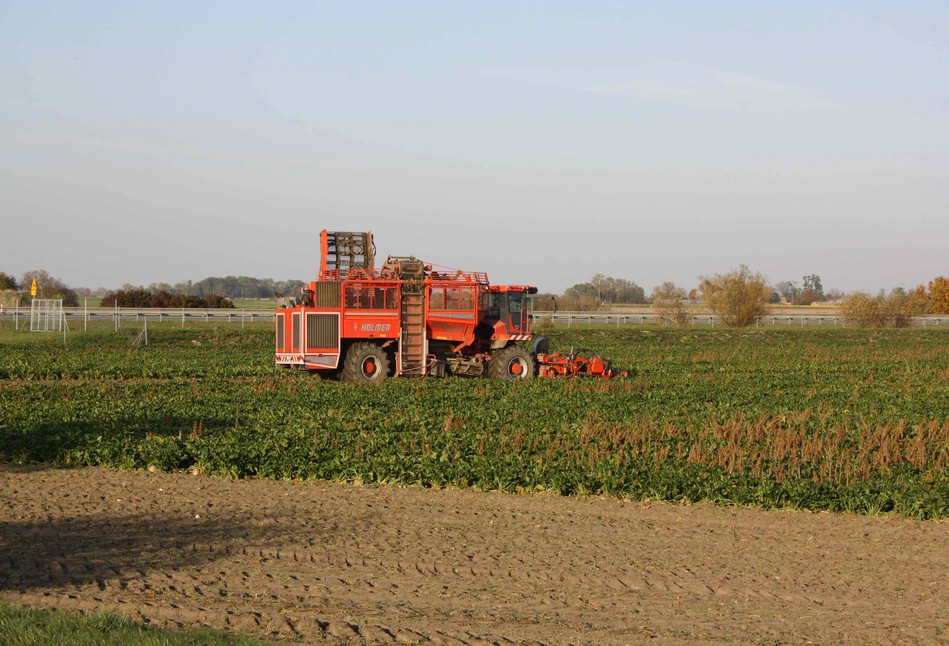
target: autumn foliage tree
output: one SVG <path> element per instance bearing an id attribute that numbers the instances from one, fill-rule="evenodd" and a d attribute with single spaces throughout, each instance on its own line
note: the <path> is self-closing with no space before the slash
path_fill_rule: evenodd
<path id="1" fill-rule="evenodd" d="M 792 300 L 792 304 L 797 305 L 810 305 L 818 301 L 822 300 L 822 295 L 812 289 L 807 289 L 802 291 Z"/>
<path id="2" fill-rule="evenodd" d="M 929 282 L 929 312 L 932 314 L 944 315 L 949 313 L 949 278 L 943 277 L 938 277 Z"/>
<path id="3" fill-rule="evenodd" d="M 746 327 L 767 312 L 767 305 L 772 295 L 772 290 L 768 287 L 767 280 L 760 272 L 752 272 L 745 264 L 729 272 L 708 277 L 700 277 L 700 288 L 703 299 L 707 305 L 722 321 L 727 327 Z"/>

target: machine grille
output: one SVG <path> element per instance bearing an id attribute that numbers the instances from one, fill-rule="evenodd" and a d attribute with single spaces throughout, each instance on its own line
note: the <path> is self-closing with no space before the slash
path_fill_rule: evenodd
<path id="1" fill-rule="evenodd" d="M 340 298 L 341 286 L 340 282 L 318 282 L 316 285 L 316 293 L 315 297 L 316 307 L 325 308 L 340 308 Z"/>
<path id="2" fill-rule="evenodd" d="M 297 312 L 292 315 L 292 345 L 291 352 L 297 352 L 301 351 L 301 338 L 300 340 L 301 326 L 300 316 Z"/>
<path id="3" fill-rule="evenodd" d="M 277 314 L 275 317 L 276 325 L 275 323 L 276 331 L 276 352 L 284 352 L 285 329 L 284 324 L 284 314 Z"/>
<path id="4" fill-rule="evenodd" d="M 307 345 L 308 349 L 339 349 L 339 341 L 338 315 L 330 314 L 307 313 L 306 317 L 307 335 Z"/>

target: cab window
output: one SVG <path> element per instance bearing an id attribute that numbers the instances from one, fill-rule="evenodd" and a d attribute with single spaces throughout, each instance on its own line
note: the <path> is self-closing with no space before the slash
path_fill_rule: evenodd
<path id="1" fill-rule="evenodd" d="M 487 292 L 482 295 L 482 308 L 486 313 L 486 318 L 500 318 L 500 298 L 504 295 L 492 292 Z"/>
<path id="2" fill-rule="evenodd" d="M 362 286 L 347 286 L 346 291 L 346 307 L 353 309 L 379 309 L 386 310 L 397 309 L 397 294 L 395 288 L 364 287 Z"/>
<path id="3" fill-rule="evenodd" d="M 466 310 L 473 310 L 475 301 L 474 287 L 433 287 L 430 293 L 430 303 L 429 308 L 432 310 L 451 311 Z"/>

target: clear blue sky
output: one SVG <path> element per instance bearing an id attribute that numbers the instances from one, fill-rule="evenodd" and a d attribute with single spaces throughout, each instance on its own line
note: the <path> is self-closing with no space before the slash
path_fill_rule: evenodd
<path id="1" fill-rule="evenodd" d="M 692 288 L 700 275 L 747 264 L 776 282 L 818 272 L 825 286 L 848 290 L 913 285 L 949 271 L 949 2 L 676 2 L 134 3 L 0 2 L 0 271 L 15 273 L 41 267 L 77 286 L 114 286 L 232 274 L 309 279 L 318 268 L 318 230 L 375 230 L 380 253 L 413 254 L 444 265 L 488 271 L 495 282 L 529 282 L 557 292 L 598 272 L 635 280 L 648 289 L 667 279 Z"/>

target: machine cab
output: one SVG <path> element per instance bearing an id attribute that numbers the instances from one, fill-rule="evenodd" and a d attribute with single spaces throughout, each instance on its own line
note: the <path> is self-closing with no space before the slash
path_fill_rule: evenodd
<path id="1" fill-rule="evenodd" d="M 521 286 L 490 286 L 486 294 L 486 320 L 494 325 L 494 337 L 505 336 L 531 336 L 531 322 L 532 296 L 537 293 L 537 287 Z"/>

